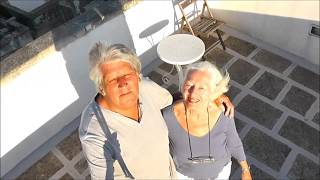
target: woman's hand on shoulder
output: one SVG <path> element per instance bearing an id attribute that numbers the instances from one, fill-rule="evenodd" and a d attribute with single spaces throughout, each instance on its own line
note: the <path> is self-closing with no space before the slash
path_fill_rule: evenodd
<path id="1" fill-rule="evenodd" d="M 234 106 L 230 100 L 226 95 L 222 95 L 218 97 L 215 101 L 216 105 L 221 108 L 221 109 L 225 111 L 225 115 L 232 119 L 234 118 Z"/>
<path id="2" fill-rule="evenodd" d="M 173 107 L 173 111 L 174 111 L 176 115 L 182 113 L 184 114 L 185 107 L 184 106 L 183 100 L 178 100 L 174 102 Z"/>

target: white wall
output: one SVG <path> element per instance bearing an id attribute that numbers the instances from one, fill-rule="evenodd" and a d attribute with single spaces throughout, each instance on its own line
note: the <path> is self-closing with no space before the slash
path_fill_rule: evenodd
<path id="1" fill-rule="evenodd" d="M 144 68 L 156 57 L 155 47 L 146 38 L 140 39 L 138 34 L 159 21 L 168 20 L 168 25 L 151 36 L 155 45 L 164 37 L 174 32 L 174 14 L 172 1 L 144 1 L 120 15 L 96 28 L 86 35 L 78 39 L 58 51 L 53 48 L 38 56 L 41 60 L 30 68 L 22 72 L 17 72 L 16 78 L 1 84 L 1 175 L 5 174 L 27 156 L 73 120 L 78 117 L 85 106 L 95 93 L 94 87 L 88 77 L 88 53 L 91 46 L 98 41 L 106 41 L 110 43 L 122 43 L 136 50 L 141 59 Z M 319 48 L 311 37 L 307 37 L 301 23 L 293 24 L 282 14 L 278 16 L 268 16 L 262 15 L 268 6 L 271 12 L 271 5 L 275 3 L 263 4 L 259 1 L 255 2 L 247 2 L 245 8 L 241 2 L 217 1 L 210 1 L 217 10 L 214 11 L 215 15 L 225 21 L 229 25 L 282 48 L 289 47 L 288 51 L 292 51 L 314 62 L 314 51 L 309 52 L 301 47 L 308 47 Z M 247 11 L 243 14 L 236 9 L 245 9 L 249 7 L 253 9 L 258 8 L 256 13 L 261 12 L 262 16 L 249 17 Z M 279 5 L 277 13 L 283 12 Z M 311 20 L 313 16 L 301 18 Z M 298 8 L 290 14 L 297 14 Z M 275 28 L 267 27 L 278 27 L 279 31 Z"/>
<path id="2" fill-rule="evenodd" d="M 270 44 L 294 54 L 307 60 L 313 64 L 319 65 L 319 38 L 313 36 L 309 36 L 308 32 L 311 24 L 319 24 L 319 1 L 209 1 L 210 7 L 211 7 L 215 17 L 224 21 L 227 25 L 244 33 L 245 33 L 254 38 Z"/>
<path id="3" fill-rule="evenodd" d="M 85 106 L 95 93 L 94 87 L 88 77 L 88 53 L 91 46 L 98 41 L 106 41 L 110 43 L 122 43 L 136 50 L 137 54 L 140 55 L 143 67 L 147 66 L 156 56 L 155 50 L 146 38 L 140 39 L 139 34 L 145 29 L 162 20 L 169 20 L 168 25 L 164 28 L 152 35 L 155 45 L 164 37 L 172 33 L 174 29 L 173 22 L 173 10 L 171 1 L 144 1 L 120 15 L 103 24 L 84 36 L 67 45 L 59 51 L 52 47 L 39 54 L 35 59 L 41 59 L 35 65 L 22 72 L 17 72 L 17 77 L 1 84 L 1 177 L 5 174 L 31 153 L 80 115 Z"/>

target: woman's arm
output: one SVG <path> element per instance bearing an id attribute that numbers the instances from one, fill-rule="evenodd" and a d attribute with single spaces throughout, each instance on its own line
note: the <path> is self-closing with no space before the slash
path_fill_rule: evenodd
<path id="1" fill-rule="evenodd" d="M 250 180 L 252 179 L 250 171 L 250 167 L 247 162 L 248 161 L 240 161 L 239 163 L 242 169 L 242 175 L 241 179 L 244 180 Z"/>
<path id="2" fill-rule="evenodd" d="M 234 120 L 227 120 L 228 126 L 226 136 L 227 134 L 227 146 L 230 151 L 232 156 L 237 159 L 242 169 L 242 180 L 251 180 L 252 178 L 251 179 L 250 169 L 245 156 L 243 145 L 236 129 L 235 123 Z"/>
<path id="3" fill-rule="evenodd" d="M 232 119 L 233 119 L 234 115 L 234 107 L 232 103 L 229 98 L 225 95 L 221 94 L 223 95 L 220 96 L 215 100 L 214 101 L 216 105 L 225 111 L 225 115 Z"/>

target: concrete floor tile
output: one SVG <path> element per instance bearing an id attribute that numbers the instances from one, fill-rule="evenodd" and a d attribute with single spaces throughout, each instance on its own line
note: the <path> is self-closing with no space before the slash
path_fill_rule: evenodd
<path id="1" fill-rule="evenodd" d="M 313 90 L 318 93 L 320 92 L 319 86 L 320 78 L 319 74 L 317 74 L 299 66 L 295 67 L 291 73 L 290 72 L 289 78 L 290 78 L 299 83 Z"/>
<path id="2" fill-rule="evenodd" d="M 74 166 L 77 171 L 81 174 L 88 168 L 88 164 L 85 158 L 82 158 L 80 161 L 75 164 L 75 166 Z"/>
<path id="3" fill-rule="evenodd" d="M 234 63 L 231 66 L 228 71 L 231 77 L 231 79 L 243 85 L 247 84 L 250 79 L 258 72 L 259 68 L 249 63 L 244 60 L 239 59 Z"/>
<path id="4" fill-rule="evenodd" d="M 299 179 L 314 180 L 318 180 L 320 176 L 320 172 L 319 165 L 316 164 L 310 160 L 300 154 L 298 154 L 293 165 L 290 170 L 287 176 L 291 179 Z"/>
<path id="5" fill-rule="evenodd" d="M 248 133 L 243 140 L 244 147 L 246 154 L 251 156 L 270 167 L 271 168 L 277 171 L 279 171 L 283 163 L 287 157 L 291 150 L 287 145 L 280 142 L 260 131 L 255 128 L 252 128 Z"/>
<path id="6" fill-rule="evenodd" d="M 270 105 L 250 95 L 247 95 L 247 96 L 243 98 L 237 106 L 236 109 L 237 111 L 253 120 L 254 121 L 269 129 L 272 129 L 275 124 L 282 114 L 282 111 L 273 107 Z"/>
<path id="7" fill-rule="evenodd" d="M 232 101 L 236 96 L 237 95 L 242 91 L 240 89 L 234 86 L 230 86 L 229 90 L 225 93 Z"/>
<path id="8" fill-rule="evenodd" d="M 292 63 L 288 60 L 282 57 L 265 50 L 260 50 L 252 59 L 257 62 L 276 71 L 281 73 L 288 68 L 291 64 Z"/>
<path id="9" fill-rule="evenodd" d="M 316 155 L 319 155 L 320 148 L 319 137 L 319 131 L 314 128 L 313 128 L 302 121 L 293 117 L 289 116 L 279 131 L 279 135 L 289 140 L 298 146 Z"/>
<path id="10" fill-rule="evenodd" d="M 281 104 L 298 113 L 304 116 L 316 99 L 317 98 L 301 89 L 294 86 L 292 86 L 285 96 L 281 102 Z"/>
<path id="11" fill-rule="evenodd" d="M 225 42 L 224 40 L 226 47 L 227 47 L 233 50 L 246 57 L 254 50 L 256 49 L 256 46 L 250 43 L 245 41 L 232 36 L 230 36 Z"/>
<path id="12" fill-rule="evenodd" d="M 75 179 L 71 177 L 73 176 L 70 176 L 67 172 L 66 174 L 62 176 L 59 180 L 73 180 Z"/>
<path id="13" fill-rule="evenodd" d="M 319 112 L 317 113 L 316 114 L 312 120 L 314 122 L 318 124 L 319 126 L 320 124 L 320 116 Z"/>
<path id="14" fill-rule="evenodd" d="M 177 73 L 177 71 L 175 67 L 173 67 L 175 66 L 167 63 L 163 63 L 158 67 L 161 69 L 169 73 L 171 70 L 171 74 L 174 75 L 178 74 Z"/>
<path id="15" fill-rule="evenodd" d="M 147 76 L 148 77 L 153 81 L 157 83 L 157 84 L 161 86 L 163 84 L 164 84 L 162 80 L 162 75 L 154 71 L 150 72 Z"/>
<path id="16" fill-rule="evenodd" d="M 40 180 L 46 180 L 53 175 L 64 166 L 55 155 L 51 152 L 50 152 L 33 165 L 30 168 L 17 178 L 17 180 L 35 179 Z"/>
<path id="17" fill-rule="evenodd" d="M 91 180 L 91 175 L 89 173 L 89 175 L 85 177 L 85 180 Z"/>
<path id="18" fill-rule="evenodd" d="M 273 177 L 262 170 L 253 165 L 250 166 L 251 174 L 251 175 L 253 179 L 266 180 L 275 180 L 277 179 Z"/>
<path id="19" fill-rule="evenodd" d="M 217 48 L 213 49 L 210 53 L 208 53 L 206 60 L 212 63 L 213 64 L 215 64 L 218 68 L 222 68 L 227 62 L 233 58 L 233 56 L 219 48 Z"/>
<path id="20" fill-rule="evenodd" d="M 204 43 L 205 45 L 205 49 L 207 49 L 209 47 L 218 40 L 218 37 L 216 37 L 210 36 L 206 38 L 205 37 L 201 37 L 201 39 Z"/>
<path id="21" fill-rule="evenodd" d="M 173 84 L 172 84 L 167 88 L 168 90 L 172 95 L 179 92 L 179 87 L 177 85 Z"/>
<path id="22" fill-rule="evenodd" d="M 56 146 L 57 149 L 61 151 L 61 152 L 68 160 L 72 160 L 77 154 L 81 152 L 82 149 L 78 134 L 78 129 L 71 134 L 71 135 L 66 138 Z"/>
<path id="23" fill-rule="evenodd" d="M 267 173 L 257 167 L 253 165 L 250 165 L 250 169 L 251 175 L 254 180 L 256 179 L 257 180 L 275 180 L 277 179 L 273 177 Z M 230 176 L 231 178 L 235 172 L 239 167 L 240 169 L 240 166 L 238 162 L 236 162 L 238 161 L 232 158 L 232 164 Z M 241 180 L 241 179 L 240 175 L 237 179 L 236 177 L 237 180 Z M 231 179 L 234 180 L 236 179 Z"/>
<path id="24" fill-rule="evenodd" d="M 240 166 L 236 159 L 232 158 L 231 157 L 232 163 L 230 177 L 232 177 L 232 176 L 239 167 L 240 169 Z M 239 180 L 241 179 L 239 176 Z"/>
<path id="25" fill-rule="evenodd" d="M 235 121 L 236 128 L 238 133 L 241 131 L 246 124 L 246 123 L 239 119 L 235 117 L 234 121 Z"/>
<path id="26" fill-rule="evenodd" d="M 286 84 L 288 82 L 268 72 L 263 73 L 261 76 L 255 83 L 251 88 L 251 89 L 260 94 L 272 100 L 274 100 Z"/>

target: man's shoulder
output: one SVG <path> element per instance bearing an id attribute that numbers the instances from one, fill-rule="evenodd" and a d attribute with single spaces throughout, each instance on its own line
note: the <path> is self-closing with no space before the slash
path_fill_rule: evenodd
<path id="1" fill-rule="evenodd" d="M 161 87 L 153 81 L 147 77 L 143 77 L 140 82 L 141 87 L 144 88 L 152 88 Z"/>
<path id="2" fill-rule="evenodd" d="M 92 107 L 93 103 L 94 100 L 91 100 L 87 105 L 82 112 L 81 117 L 81 122 L 90 120 L 94 116 L 94 112 Z"/>
<path id="3" fill-rule="evenodd" d="M 93 110 L 92 106 L 94 102 L 94 99 L 89 102 L 89 103 L 84 109 L 82 112 L 81 117 L 81 119 L 79 127 L 79 134 L 80 138 L 86 135 L 91 128 L 88 127 L 90 126 L 94 126 L 98 125 L 98 123 L 96 119 L 95 114 Z"/>
<path id="4" fill-rule="evenodd" d="M 171 94 L 164 88 L 159 85 L 158 84 L 147 77 L 143 77 L 140 82 L 140 91 L 146 93 L 151 94 L 149 93 L 154 94 L 164 94 L 162 93 L 166 94 L 166 93 L 170 95 L 171 97 Z M 153 98 L 155 98 L 154 96 Z"/>

